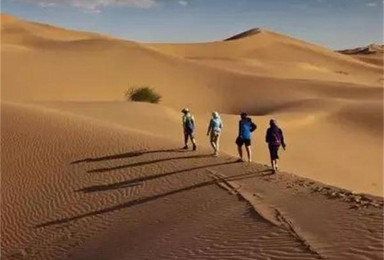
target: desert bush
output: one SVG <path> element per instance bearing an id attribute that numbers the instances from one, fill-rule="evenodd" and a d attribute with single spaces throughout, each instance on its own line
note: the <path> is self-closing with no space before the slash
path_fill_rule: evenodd
<path id="1" fill-rule="evenodd" d="M 125 92 L 125 97 L 130 101 L 143 102 L 154 103 L 156 104 L 160 102 L 161 98 L 162 97 L 151 88 L 149 87 L 140 87 L 138 88 L 132 88 L 129 90 Z"/>

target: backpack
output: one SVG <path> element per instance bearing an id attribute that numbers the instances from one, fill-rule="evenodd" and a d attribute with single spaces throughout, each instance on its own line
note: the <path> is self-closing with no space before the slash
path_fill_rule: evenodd
<path id="1" fill-rule="evenodd" d="M 281 139 L 280 134 L 276 133 L 277 132 L 272 131 L 271 136 L 271 140 L 272 138 L 271 143 L 272 145 L 279 146 L 281 145 Z"/>
<path id="2" fill-rule="evenodd" d="M 193 117 L 191 116 L 186 116 L 185 121 L 185 127 L 186 129 L 191 131 L 194 130 L 194 126 Z"/>
<path id="3" fill-rule="evenodd" d="M 250 132 L 254 132 L 257 128 L 256 124 L 251 121 L 251 123 Z"/>

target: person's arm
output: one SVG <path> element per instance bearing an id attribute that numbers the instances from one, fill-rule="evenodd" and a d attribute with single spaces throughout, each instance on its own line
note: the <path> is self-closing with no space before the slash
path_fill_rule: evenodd
<path id="1" fill-rule="evenodd" d="M 241 121 L 239 121 L 238 135 L 240 138 L 241 134 Z"/>
<path id="2" fill-rule="evenodd" d="M 280 133 L 282 146 L 285 151 L 286 147 L 286 146 L 284 138 L 283 132 L 280 128 Z"/>
<path id="3" fill-rule="evenodd" d="M 268 128 L 267 130 L 265 139 L 266 143 L 269 143 L 270 137 L 270 131 Z"/>
<path id="4" fill-rule="evenodd" d="M 196 128 L 196 124 L 194 116 L 192 116 L 192 120 L 193 128 L 195 129 Z"/>
<path id="5" fill-rule="evenodd" d="M 212 119 L 211 119 L 209 124 L 207 132 L 207 137 L 210 133 L 212 128 Z"/>

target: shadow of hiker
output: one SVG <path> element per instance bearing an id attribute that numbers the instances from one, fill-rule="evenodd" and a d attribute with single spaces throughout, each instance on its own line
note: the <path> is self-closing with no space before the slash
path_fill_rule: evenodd
<path id="1" fill-rule="evenodd" d="M 199 155 L 185 156 L 168 158 L 153 160 L 152 161 L 140 162 L 129 164 L 111 167 L 100 168 L 87 171 L 89 173 L 103 172 L 117 170 L 127 168 L 135 167 L 152 164 L 169 161 L 174 160 L 193 159 L 199 158 L 203 158 L 212 157 L 212 154 L 202 154 L 204 155 Z"/>
<path id="2" fill-rule="evenodd" d="M 164 149 L 162 150 L 154 150 L 150 151 L 142 150 L 124 153 L 99 157 L 83 159 L 71 162 L 71 164 L 87 163 L 92 162 L 97 162 L 107 160 L 123 159 L 126 158 L 137 157 L 146 154 L 172 152 L 188 152 L 188 150 L 178 149 Z"/>
<path id="3" fill-rule="evenodd" d="M 155 175 L 140 177 L 129 180 L 111 184 L 102 185 L 98 185 L 87 187 L 77 190 L 74 191 L 76 192 L 81 192 L 88 193 L 100 191 L 104 191 L 117 189 L 129 187 L 139 185 L 144 181 L 147 181 L 172 175 L 184 172 L 212 167 L 238 163 L 237 161 L 229 161 L 231 162 L 219 163 L 202 166 L 174 171 L 164 173 Z"/>
<path id="4" fill-rule="evenodd" d="M 189 186 L 179 189 L 152 196 L 137 199 L 120 204 L 103 209 L 94 211 L 71 217 L 61 219 L 47 222 L 40 224 L 35 226 L 35 228 L 40 228 L 54 225 L 58 225 L 63 224 L 81 219 L 88 217 L 107 213 L 119 210 L 136 206 L 162 198 L 179 193 L 188 191 L 204 187 L 225 181 L 232 181 L 242 179 L 251 178 L 262 172 L 265 172 L 266 170 L 254 172 L 250 172 L 243 174 L 237 175 L 216 180 L 212 180 L 203 182 L 193 185 Z"/>

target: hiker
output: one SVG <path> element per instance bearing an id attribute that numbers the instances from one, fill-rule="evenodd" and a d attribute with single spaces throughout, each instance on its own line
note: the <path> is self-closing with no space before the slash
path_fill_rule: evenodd
<path id="1" fill-rule="evenodd" d="M 236 143 L 238 147 L 238 152 L 240 157 L 239 161 L 244 161 L 243 158 L 243 153 L 242 146 L 245 145 L 245 147 L 247 154 L 248 158 L 248 162 L 252 162 L 251 143 L 251 139 L 252 133 L 257 127 L 248 116 L 247 113 L 241 113 L 240 115 L 241 119 L 239 122 L 239 134 L 236 140 Z"/>
<path id="2" fill-rule="evenodd" d="M 268 144 L 270 154 L 271 164 L 273 172 L 274 173 L 278 172 L 278 168 L 277 159 L 279 159 L 278 152 L 280 146 L 282 146 L 284 150 L 286 149 L 286 145 L 284 141 L 283 131 L 277 126 L 277 124 L 276 120 L 271 119 L 270 122 L 270 126 L 267 130 L 266 135 L 266 141 Z"/>
<path id="3" fill-rule="evenodd" d="M 193 116 L 190 112 L 188 108 L 184 108 L 181 112 L 183 113 L 183 115 L 182 119 L 183 123 L 184 139 L 185 145 L 183 148 L 184 149 L 188 149 L 188 139 L 190 139 L 192 143 L 194 152 L 197 148 L 196 143 L 194 135 L 195 129 L 195 120 Z"/>
<path id="4" fill-rule="evenodd" d="M 212 117 L 211 119 L 208 127 L 207 136 L 210 136 L 210 143 L 214 150 L 214 155 L 217 156 L 218 156 L 219 150 L 219 140 L 222 128 L 223 128 L 223 124 L 218 112 L 214 112 L 212 113 Z"/>

